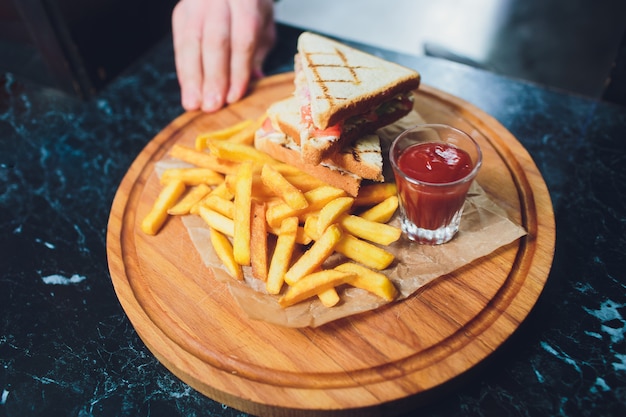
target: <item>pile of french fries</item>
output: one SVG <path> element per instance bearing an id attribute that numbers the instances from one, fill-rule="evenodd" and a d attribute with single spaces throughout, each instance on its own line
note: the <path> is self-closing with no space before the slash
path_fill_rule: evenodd
<path id="1" fill-rule="evenodd" d="M 254 134 L 262 120 L 257 120 L 246 120 L 229 127 L 197 136 L 194 148 L 174 144 L 169 156 L 191 164 L 192 168 L 171 168 L 164 171 L 160 179 L 163 186 L 150 211 L 141 223 L 141 230 L 148 235 L 157 234 L 169 216 L 196 215 L 202 218 L 210 229 L 211 242 L 216 253 L 234 279 L 244 280 L 244 267 L 249 267 L 253 277 L 264 281 L 267 293 L 277 295 L 280 306 L 287 307 L 316 296 L 325 306 L 332 307 L 341 301 L 336 288 L 347 285 L 364 289 L 390 302 L 397 296 L 397 289 L 383 272 L 393 261 L 395 256 L 384 248 L 401 237 L 401 229 L 387 224 L 398 207 L 395 184 L 379 183 L 363 186 L 356 198 L 348 196 L 343 190 L 330 186 L 290 165 L 277 161 L 253 147 Z M 341 254 L 331 268 L 325 266 L 332 254 Z"/>

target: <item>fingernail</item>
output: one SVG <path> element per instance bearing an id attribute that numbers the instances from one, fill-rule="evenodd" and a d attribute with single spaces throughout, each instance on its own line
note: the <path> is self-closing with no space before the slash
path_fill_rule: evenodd
<path id="1" fill-rule="evenodd" d="M 203 111 L 210 112 L 217 110 L 223 105 L 223 102 L 220 95 L 213 93 L 209 93 L 204 96 L 203 104 L 202 107 Z"/>
<path id="2" fill-rule="evenodd" d="M 240 98 L 238 93 L 233 91 L 230 91 L 227 97 L 227 101 L 229 104 L 235 102 Z"/>
<path id="3" fill-rule="evenodd" d="M 199 93 L 193 90 L 192 91 L 188 91 L 183 94 L 182 101 L 183 108 L 187 110 L 195 110 L 199 108 L 201 102 Z"/>

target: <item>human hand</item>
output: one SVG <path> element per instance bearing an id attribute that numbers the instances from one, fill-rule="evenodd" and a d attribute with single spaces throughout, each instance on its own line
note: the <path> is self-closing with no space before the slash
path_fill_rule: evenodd
<path id="1" fill-rule="evenodd" d="M 236 102 L 245 94 L 249 81 L 253 78 L 262 76 L 262 63 L 276 39 L 273 10 L 273 0 L 181 0 L 175 7 L 172 14 L 172 25 L 176 70 L 181 90 L 181 100 L 184 110 L 194 110 L 199 109 L 209 112 L 219 110 L 224 104 Z"/>

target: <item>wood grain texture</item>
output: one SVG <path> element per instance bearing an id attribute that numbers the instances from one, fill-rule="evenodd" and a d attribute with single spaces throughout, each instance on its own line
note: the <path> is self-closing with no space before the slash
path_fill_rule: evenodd
<path id="1" fill-rule="evenodd" d="M 531 310 L 543 288 L 552 263 L 555 237 L 554 215 L 547 187 L 530 156 L 520 143 L 494 119 L 469 103 L 425 85 L 418 89 L 415 108 L 426 121 L 451 124 L 471 134 L 481 144 L 485 161 L 477 180 L 489 195 L 529 232 L 527 236 L 430 284 L 411 297 L 377 310 L 338 320 L 318 328 L 291 329 L 248 319 L 233 300 L 225 284 L 215 280 L 194 249 L 179 218 L 169 220 L 157 236 L 144 236 L 137 227 L 160 189 L 153 167 L 176 142 L 192 146 L 196 134 L 260 116 L 270 103 L 293 92 L 293 73 L 263 79 L 246 99 L 211 115 L 196 112 L 184 113 L 156 136 L 138 156 L 120 185 L 111 210 L 107 238 L 108 261 L 113 283 L 121 304 L 141 338 L 160 361 L 182 380 L 215 400 L 256 415 L 277 416 L 339 415 L 346 416 L 390 415 L 405 412 L 412 399 L 459 376 L 495 351 L 517 328 Z"/>

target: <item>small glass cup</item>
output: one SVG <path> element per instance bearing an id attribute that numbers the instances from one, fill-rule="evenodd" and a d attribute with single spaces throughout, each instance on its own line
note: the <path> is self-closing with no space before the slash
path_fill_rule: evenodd
<path id="1" fill-rule="evenodd" d="M 448 125 L 434 124 L 426 124 L 413 127 L 401 133 L 392 143 L 389 153 L 397 187 L 401 213 L 401 228 L 408 238 L 419 243 L 433 245 L 446 243 L 452 239 L 458 231 L 467 193 L 482 164 L 482 153 L 478 144 L 466 133 Z M 469 157 L 472 165 L 466 164 L 462 170 L 453 168 L 458 161 L 454 157 L 457 148 L 461 150 L 461 156 Z M 419 153 L 426 152 L 424 147 L 439 150 L 433 154 L 422 154 L 416 158 L 417 145 L 423 145 Z M 449 164 L 440 164 L 438 159 L 432 162 L 431 158 L 438 158 L 447 154 L 452 155 Z M 443 171 L 435 171 L 437 162 Z"/>

